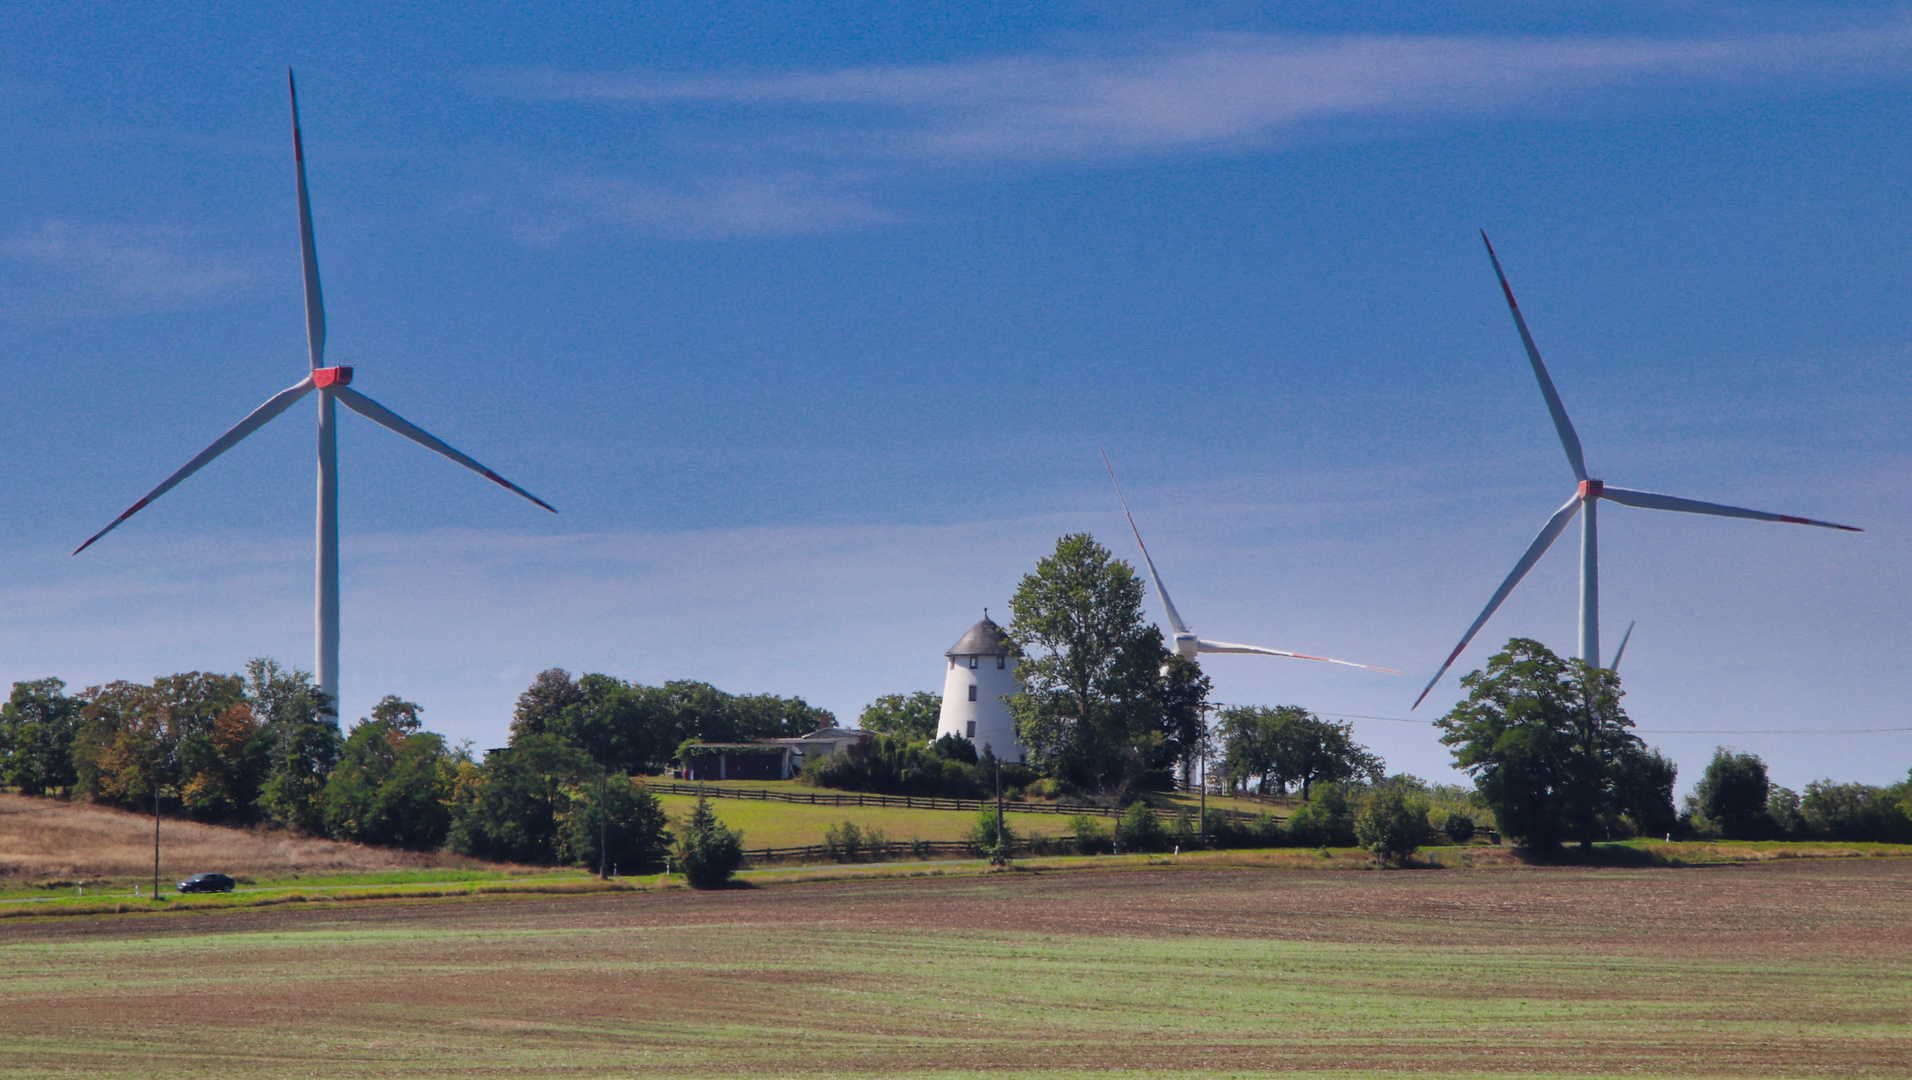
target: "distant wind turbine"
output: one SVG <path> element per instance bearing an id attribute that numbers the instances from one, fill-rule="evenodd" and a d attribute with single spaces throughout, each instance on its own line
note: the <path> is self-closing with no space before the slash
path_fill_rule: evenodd
<path id="1" fill-rule="evenodd" d="M 1395 674 L 1400 672 L 1378 667 L 1294 652 L 1208 640 L 1199 638 L 1183 623 L 1141 538 L 1105 450 L 1102 455 L 1150 574 L 1172 630 L 1174 651 L 1185 659 L 1194 660 L 1199 653 L 1230 653 L 1274 656 L 1332 663 Z"/>
<path id="2" fill-rule="evenodd" d="M 1637 624 L 1637 619 L 1630 622 L 1628 627 L 1614 655 L 1612 662 L 1608 667 L 1609 670 L 1617 671 L 1633 630 Z"/>
<path id="3" fill-rule="evenodd" d="M 1570 523 L 1575 514 L 1584 510 L 1581 533 L 1579 658 L 1596 666 L 1599 661 L 1596 505 L 1602 498 L 1631 507 L 1814 526 L 1854 532 L 1864 530 L 1822 521 L 1613 487 L 1588 475 L 1579 438 L 1572 425 L 1512 293 L 1490 241 L 1483 230 L 1482 238 L 1578 485 L 1575 495 L 1556 511 L 1414 703 L 1416 708 L 1502 603 Z"/>
<path id="4" fill-rule="evenodd" d="M 322 361 L 326 332 L 292 71 L 288 71 L 295 158 L 310 373 L 298 383 L 272 397 L 74 551 L 76 555 L 208 463 L 315 390 L 319 395 L 316 599 L 316 673 L 319 686 L 336 708 L 338 698 L 339 590 L 335 401 L 375 422 L 434 451 L 555 513 L 551 506 L 350 387 L 354 370 L 350 366 L 324 367 Z"/>

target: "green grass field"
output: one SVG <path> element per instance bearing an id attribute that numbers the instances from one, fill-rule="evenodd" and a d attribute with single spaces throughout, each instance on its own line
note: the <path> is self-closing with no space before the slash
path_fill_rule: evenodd
<path id="1" fill-rule="evenodd" d="M 831 807 L 718 798 L 710 800 L 713 809 L 725 824 L 743 830 L 746 848 L 778 847 L 822 844 L 827 828 L 847 821 L 856 823 L 860 829 L 876 827 L 891 841 L 967 839 L 977 818 L 975 813 L 892 807 Z M 1068 816 L 1055 815 L 1006 813 L 1007 828 L 1018 837 L 1053 836 L 1069 833 Z M 663 795 L 658 798 L 675 823 L 688 816 L 697 799 L 689 796 Z"/>
<path id="2" fill-rule="evenodd" d="M 0 1073 L 12 1077 L 1129 1076 L 1906 1076 L 1912 1065 L 1912 860 L 1851 858 L 1673 870 L 1518 868 L 1472 871 L 1336 872 L 1126 865 L 1131 869 L 799 884 L 702 894 L 667 892 L 260 909 L 98 919 L 12 920 L 0 925 Z"/>

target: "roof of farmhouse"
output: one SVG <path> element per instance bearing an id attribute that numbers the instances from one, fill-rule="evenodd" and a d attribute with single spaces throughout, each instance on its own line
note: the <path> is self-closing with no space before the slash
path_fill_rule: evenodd
<path id="1" fill-rule="evenodd" d="M 984 618 L 973 626 L 946 652 L 946 656 L 1010 656 L 1011 650 L 1005 633 L 1000 626 L 987 617 L 986 612 Z"/>

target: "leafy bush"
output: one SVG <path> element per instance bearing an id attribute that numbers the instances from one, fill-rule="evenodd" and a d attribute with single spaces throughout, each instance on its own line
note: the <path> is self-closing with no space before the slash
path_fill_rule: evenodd
<path id="1" fill-rule="evenodd" d="M 859 826 L 854 822 L 846 820 L 839 825 L 833 825 L 826 829 L 824 843 L 826 854 L 836 862 L 854 862 L 885 858 L 890 852 L 890 844 L 885 833 L 879 827 L 872 825 Z"/>
<path id="2" fill-rule="evenodd" d="M 1102 818 L 1096 815 L 1073 815 L 1069 820 L 1069 827 L 1075 839 L 1075 847 L 1078 852 L 1085 855 L 1105 853 L 1111 851 L 1112 841 L 1111 835 Z"/>
<path id="3" fill-rule="evenodd" d="M 1342 785 L 1332 784 L 1318 787 L 1287 821 L 1286 828 L 1290 842 L 1298 846 L 1345 847 L 1355 844 L 1354 818 L 1347 792 Z"/>
<path id="4" fill-rule="evenodd" d="M 1428 838 L 1427 804 L 1401 787 L 1384 785 L 1372 793 L 1355 821 L 1356 841 L 1384 863 L 1403 863 Z"/>
<path id="5" fill-rule="evenodd" d="M 674 858 L 678 868 L 685 874 L 687 882 L 695 889 L 713 889 L 723 887 L 742 864 L 741 833 L 724 825 L 712 810 L 707 797 L 700 797 L 675 845 Z"/>
<path id="6" fill-rule="evenodd" d="M 1118 845 L 1122 851 L 1147 852 L 1167 851 L 1170 844 L 1169 836 L 1160 819 L 1147 804 L 1139 801 L 1132 804 L 1117 822 L 1116 835 Z"/>
<path id="7" fill-rule="evenodd" d="M 1014 830 L 1007 822 L 1003 823 L 1001 837 L 997 833 L 996 811 L 989 806 L 978 812 L 972 830 L 972 842 L 979 852 L 986 855 L 999 852 L 1005 853 L 1015 842 Z"/>
<path id="8" fill-rule="evenodd" d="M 1472 840 L 1476 831 L 1475 821 L 1466 814 L 1457 811 L 1448 813 L 1443 824 L 1442 831 L 1455 844 L 1465 844 Z"/>

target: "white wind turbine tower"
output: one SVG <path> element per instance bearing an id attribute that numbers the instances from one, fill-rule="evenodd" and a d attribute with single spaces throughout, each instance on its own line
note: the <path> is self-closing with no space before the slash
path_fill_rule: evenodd
<path id="1" fill-rule="evenodd" d="M 1815 526 L 1855 532 L 1864 530 L 1827 522 L 1609 486 L 1588 476 L 1580 443 L 1512 293 L 1490 241 L 1483 230 L 1482 238 L 1578 485 L 1575 495 L 1556 511 L 1414 703 L 1416 708 L 1520 581 L 1562 533 L 1575 515 L 1582 512 L 1578 656 L 1588 664 L 1599 665 L 1597 528 L 1596 509 L 1601 499 L 1639 508 Z"/>
<path id="2" fill-rule="evenodd" d="M 1194 660 L 1199 653 L 1229 653 L 1264 655 L 1325 662 L 1394 674 L 1399 672 L 1388 669 L 1294 652 L 1203 639 L 1194 634 L 1183 622 L 1171 600 L 1142 540 L 1105 451 L 1104 460 L 1142 554 L 1172 630 L 1173 650 L 1185 659 Z"/>
<path id="3" fill-rule="evenodd" d="M 319 394 L 316 592 L 316 674 L 319 687 L 329 697 L 336 711 L 338 697 L 339 593 L 335 403 L 342 403 L 370 420 L 432 450 L 555 513 L 551 506 L 350 387 L 354 370 L 348 366 L 324 367 L 322 356 L 326 332 L 292 71 L 287 71 L 293 129 L 310 373 L 295 385 L 273 396 L 80 546 L 73 554 L 77 555 L 114 528 L 313 391 Z"/>

